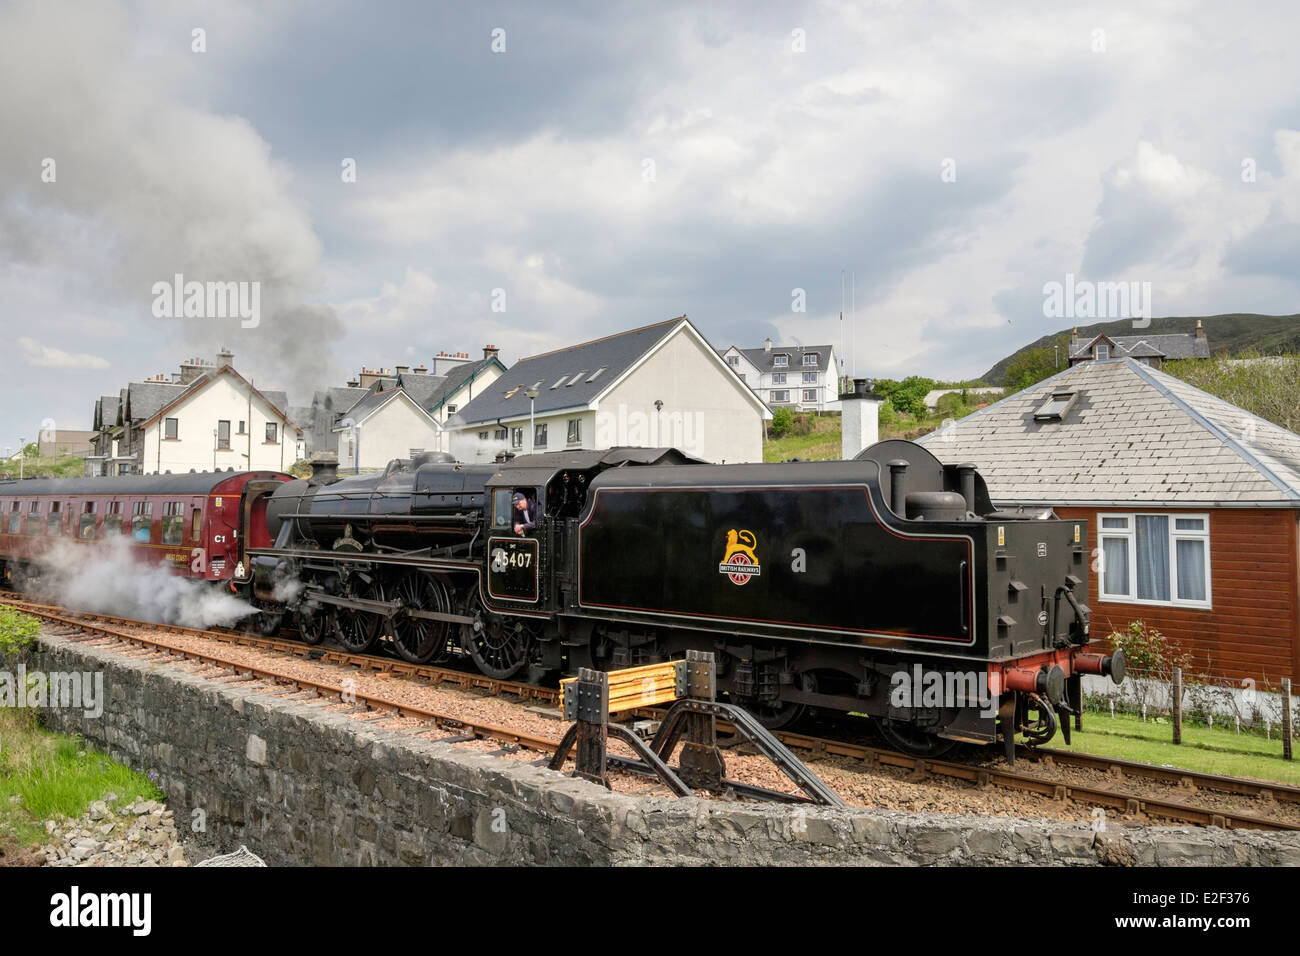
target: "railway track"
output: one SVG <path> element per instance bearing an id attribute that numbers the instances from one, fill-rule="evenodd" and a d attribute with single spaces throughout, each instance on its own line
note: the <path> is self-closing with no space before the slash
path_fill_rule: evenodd
<path id="1" fill-rule="evenodd" d="M 929 759 L 868 745 L 783 731 L 775 734 L 787 746 L 804 752 L 812 760 L 839 757 L 857 761 L 868 767 L 889 767 L 962 781 L 975 786 L 997 786 L 1052 799 L 1070 801 L 1187 824 L 1278 831 L 1300 830 L 1300 825 L 1194 804 L 1195 794 L 1202 790 L 1300 805 L 1300 787 L 1169 768 L 1046 748 L 1020 748 L 1017 754 L 1049 770 L 1061 765 L 1103 772 L 1116 779 L 1139 778 L 1179 788 L 1169 799 L 1104 787 L 1068 783 L 996 766 Z M 423 681 L 435 686 L 449 686 L 552 704 L 559 702 L 559 690 L 520 682 L 494 679 L 477 673 L 307 645 L 300 642 L 243 633 L 229 629 L 208 630 L 136 620 L 14 599 L 3 599 L 1 603 L 62 626 L 228 670 L 233 673 L 356 704 L 360 707 L 421 720 L 427 728 L 458 732 L 461 739 L 485 738 L 547 754 L 554 753 L 559 741 L 387 699 L 333 683 L 287 675 L 123 630 L 127 627 L 203 638 Z M 658 710 L 633 711 L 636 716 L 655 717 Z M 718 729 L 725 733 L 732 729 L 722 720 Z"/>

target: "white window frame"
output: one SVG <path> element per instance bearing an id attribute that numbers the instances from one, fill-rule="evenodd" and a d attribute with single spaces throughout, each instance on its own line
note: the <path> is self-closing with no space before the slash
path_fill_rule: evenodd
<path id="1" fill-rule="evenodd" d="M 817 372 L 813 371 L 812 372 L 806 371 L 802 373 L 802 384 L 807 385 L 817 385 Z"/>
<path id="2" fill-rule="evenodd" d="M 815 403 L 817 400 L 817 389 L 810 389 L 806 388 L 802 390 L 802 401 L 805 403 Z"/>
<path id="3" fill-rule="evenodd" d="M 581 426 L 582 422 L 580 418 L 567 420 L 567 444 L 572 445 L 580 445 L 582 440 L 581 435 Z"/>
<path id="4" fill-rule="evenodd" d="M 787 386 L 787 372 L 778 372 L 772 374 L 772 386 Z"/>
<path id="5" fill-rule="evenodd" d="M 1109 360 L 1110 356 L 1110 345 L 1099 343 L 1095 346 L 1094 351 L 1095 359 L 1099 361 L 1104 360 Z"/>
<path id="6" fill-rule="evenodd" d="M 771 390 L 771 404 L 790 404 L 789 393 L 789 389 Z M 783 395 L 783 398 L 778 398 L 778 395 Z"/>
<path id="7" fill-rule="evenodd" d="M 1212 566 L 1210 542 L 1210 517 L 1208 513 L 1175 512 L 1100 512 L 1096 515 L 1098 542 L 1098 597 L 1101 602 L 1204 609 L 1212 609 Z M 1136 520 L 1137 516 L 1159 516 L 1168 518 L 1169 588 L 1170 599 L 1166 601 L 1138 598 L 1137 582 Z M 1204 545 L 1205 600 L 1199 601 L 1179 598 L 1177 590 L 1178 581 L 1177 546 L 1179 540 L 1201 541 Z M 1125 540 L 1128 554 L 1129 577 L 1127 594 L 1111 594 L 1106 591 L 1104 541 L 1107 537 Z M 1202 523 L 1202 531 L 1181 530 L 1176 527 L 1178 519 L 1199 519 Z M 1104 527 L 1104 519 L 1124 519 L 1127 525 L 1122 529 L 1108 529 Z"/>
<path id="8" fill-rule="evenodd" d="M 784 353 L 782 354 L 773 355 L 773 368 L 787 368 L 789 364 L 789 355 Z"/>
<path id="9" fill-rule="evenodd" d="M 802 366 L 819 366 L 820 354 L 815 352 L 811 353 L 805 353 L 802 358 Z"/>

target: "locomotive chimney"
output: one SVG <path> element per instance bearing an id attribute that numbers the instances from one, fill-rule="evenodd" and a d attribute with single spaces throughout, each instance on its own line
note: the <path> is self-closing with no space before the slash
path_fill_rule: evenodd
<path id="1" fill-rule="evenodd" d="M 960 483 L 961 494 L 965 500 L 967 512 L 975 513 L 975 481 L 976 465 L 972 463 L 960 463 L 957 467 Z"/>
<path id="2" fill-rule="evenodd" d="M 895 459 L 888 462 L 890 473 L 890 507 L 898 517 L 906 517 L 906 485 L 905 474 L 909 464 L 906 460 Z"/>
<path id="3" fill-rule="evenodd" d="M 328 484 L 338 480 L 338 459 L 336 453 L 324 452 L 319 452 L 310 459 L 309 463 L 312 468 L 311 480 L 317 484 Z"/>
<path id="4" fill-rule="evenodd" d="M 854 379 L 852 391 L 840 395 L 842 435 L 842 460 L 853 460 L 864 450 L 877 442 L 879 434 L 879 408 L 883 398 L 871 391 L 872 382 L 867 379 Z"/>

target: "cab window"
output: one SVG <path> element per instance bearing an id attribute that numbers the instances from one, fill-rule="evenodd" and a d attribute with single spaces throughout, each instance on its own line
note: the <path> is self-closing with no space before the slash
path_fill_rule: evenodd
<path id="1" fill-rule="evenodd" d="M 508 489 L 498 489 L 493 492 L 493 530 L 509 530 L 512 525 L 512 492 Z"/>

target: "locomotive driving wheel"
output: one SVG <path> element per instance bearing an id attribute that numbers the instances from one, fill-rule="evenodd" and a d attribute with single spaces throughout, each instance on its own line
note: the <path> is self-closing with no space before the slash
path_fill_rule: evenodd
<path id="1" fill-rule="evenodd" d="M 462 645 L 482 673 L 495 679 L 504 680 L 513 677 L 528 663 L 535 636 L 534 628 L 522 619 L 504 617 L 479 606 L 469 611 L 474 618 L 474 624 L 462 626 Z"/>
<path id="2" fill-rule="evenodd" d="M 451 655 L 447 645 L 452 623 L 411 617 L 401 612 L 392 622 L 393 645 L 403 659 L 418 664 L 444 661 Z M 401 605 L 404 612 L 419 611 L 451 613 L 452 601 L 445 584 L 427 574 L 412 571 L 399 580 L 392 595 Z"/>
<path id="3" fill-rule="evenodd" d="M 356 609 L 339 607 L 335 614 L 335 635 L 348 651 L 355 653 L 363 653 L 371 648 L 378 639 L 383 628 L 384 620 L 380 615 Z M 377 579 L 369 582 L 359 581 L 351 588 L 351 596 L 359 599 L 381 601 L 385 600 L 382 586 Z"/>

